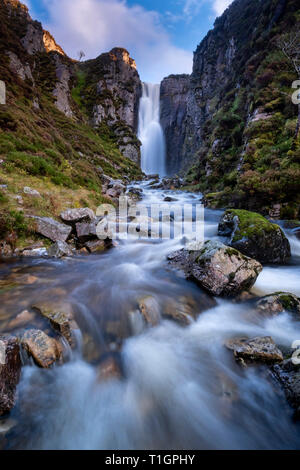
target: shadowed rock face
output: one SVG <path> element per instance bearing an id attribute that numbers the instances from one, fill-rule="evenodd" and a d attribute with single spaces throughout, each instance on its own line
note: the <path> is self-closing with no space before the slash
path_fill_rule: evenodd
<path id="1" fill-rule="evenodd" d="M 16 388 L 19 381 L 21 369 L 20 348 L 16 337 L 0 336 L 0 360 L 1 358 L 0 367 L 0 416 L 10 411 L 15 404 L 16 394 Z"/>
<path id="2" fill-rule="evenodd" d="M 185 163 L 183 149 L 185 137 L 185 131 L 187 107 L 187 97 L 189 89 L 190 81 L 189 75 L 171 75 L 163 80 L 161 84 L 161 124 L 164 131 L 166 142 L 166 158 L 167 174 L 174 174 L 181 170 Z"/>

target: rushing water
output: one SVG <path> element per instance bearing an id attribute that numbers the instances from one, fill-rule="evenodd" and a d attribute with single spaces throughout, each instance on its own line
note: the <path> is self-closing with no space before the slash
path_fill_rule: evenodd
<path id="1" fill-rule="evenodd" d="M 48 449 L 300 449 L 300 429 L 292 420 L 292 412 L 280 388 L 265 367 L 251 367 L 245 370 L 236 364 L 232 354 L 224 348 L 224 341 L 238 335 L 259 336 L 271 335 L 279 345 L 290 346 L 293 341 L 300 338 L 300 324 L 287 314 L 268 319 L 260 317 L 248 304 L 239 304 L 219 299 L 214 307 L 209 298 L 200 288 L 184 279 L 181 274 L 170 269 L 165 260 L 167 254 L 181 246 L 180 240 L 166 240 L 162 242 L 128 240 L 120 242 L 117 247 L 103 254 L 58 261 L 42 259 L 17 261 L 1 266 L 2 277 L 16 279 L 18 285 L 0 294 L 1 305 L 0 316 L 3 332 L 11 317 L 42 299 L 72 305 L 81 333 L 77 349 L 66 364 L 49 370 L 42 370 L 31 364 L 24 367 L 19 388 L 19 402 L 12 414 L 17 423 L 8 440 L 8 448 Z M 111 332 L 117 324 L 119 333 L 127 329 L 128 312 L 136 310 L 139 298 L 152 295 L 161 313 L 167 305 L 188 306 L 196 319 L 193 324 L 185 328 L 164 319 L 159 326 L 141 331 L 124 341 L 119 355 L 124 371 L 124 378 L 100 382 L 99 377 L 99 358 L 109 351 L 118 351 L 118 338 Z M 299 293 L 300 277 L 300 262 L 297 241 L 290 232 L 294 254 L 290 265 L 282 267 L 266 267 L 254 287 L 262 293 L 280 289 Z M 167 194 L 174 196 L 180 204 L 197 200 L 199 195 L 150 190 L 144 187 L 145 203 L 161 202 Z M 207 210 L 205 224 L 206 239 L 217 237 L 217 223 L 222 212 Z M 38 280 L 28 283 L 28 274 Z"/>
<path id="2" fill-rule="evenodd" d="M 147 174 L 158 174 L 161 176 L 165 176 L 165 143 L 163 131 L 160 122 L 160 85 L 147 83 L 142 83 L 143 90 L 139 108 L 139 122 L 138 137 L 142 143 L 141 154 L 141 166 L 143 171 Z"/>

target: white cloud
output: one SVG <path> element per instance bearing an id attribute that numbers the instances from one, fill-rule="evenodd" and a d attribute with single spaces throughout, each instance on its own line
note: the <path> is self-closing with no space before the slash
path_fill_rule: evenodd
<path id="1" fill-rule="evenodd" d="M 192 53 L 173 45 L 168 34 L 161 24 L 158 12 L 148 11 L 138 5 L 129 7 L 125 0 L 43 0 L 49 16 L 48 22 L 45 26 L 54 36 L 56 40 L 70 56 L 76 58 L 79 50 L 83 50 L 86 54 L 86 58 L 93 58 L 114 47 L 119 46 L 127 48 L 132 56 L 136 61 L 142 79 L 148 81 L 159 82 L 163 77 L 172 73 L 190 73 L 192 68 Z"/>
<path id="2" fill-rule="evenodd" d="M 204 4 L 209 2 L 217 16 L 220 16 L 225 10 L 232 2 L 234 0 L 184 0 L 183 12 L 186 17 L 190 18 L 199 13 Z"/>
<path id="3" fill-rule="evenodd" d="M 234 0 L 214 0 L 213 3 L 213 8 L 217 15 L 218 16 L 220 16 L 225 10 L 232 2 Z"/>

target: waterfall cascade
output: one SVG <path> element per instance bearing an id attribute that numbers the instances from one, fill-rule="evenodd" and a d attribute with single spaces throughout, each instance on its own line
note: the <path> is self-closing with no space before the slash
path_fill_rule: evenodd
<path id="1" fill-rule="evenodd" d="M 147 174 L 158 174 L 161 176 L 165 176 L 165 141 L 163 131 L 160 122 L 160 85 L 146 83 L 142 83 L 143 91 L 139 109 L 139 120 L 138 137 L 142 143 L 141 154 L 141 166 L 143 171 Z"/>

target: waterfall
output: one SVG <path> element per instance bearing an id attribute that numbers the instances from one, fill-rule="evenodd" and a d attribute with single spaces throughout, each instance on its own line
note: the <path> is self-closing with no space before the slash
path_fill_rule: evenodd
<path id="1" fill-rule="evenodd" d="M 160 85 L 146 83 L 142 83 L 143 90 L 142 97 L 140 101 L 139 114 L 139 120 L 138 137 L 142 143 L 141 154 L 141 166 L 143 171 L 147 174 L 158 174 L 161 176 L 165 176 L 165 143 L 163 131 L 160 122 Z"/>

